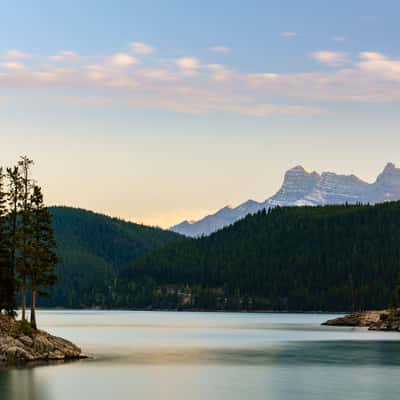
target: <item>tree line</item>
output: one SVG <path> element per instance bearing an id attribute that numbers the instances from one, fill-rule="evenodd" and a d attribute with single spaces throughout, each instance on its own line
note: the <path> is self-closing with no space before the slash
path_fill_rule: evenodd
<path id="1" fill-rule="evenodd" d="M 117 307 L 120 302 L 118 293 L 119 287 L 118 273 L 130 266 L 137 259 L 182 237 L 175 233 L 157 228 L 141 225 L 89 211 L 70 207 L 49 207 L 57 245 L 57 253 L 59 260 L 57 267 L 58 282 L 49 290 L 49 296 L 39 298 L 39 305 L 47 307 L 61 306 L 67 308 Z"/>
<path id="2" fill-rule="evenodd" d="M 14 315 L 17 307 L 17 299 L 20 299 L 21 315 L 22 321 L 27 321 L 27 297 L 30 296 L 30 324 L 33 329 L 37 329 L 36 314 L 37 297 L 46 293 L 45 289 L 54 284 L 56 280 L 55 268 L 58 260 L 55 250 L 56 248 L 50 212 L 44 203 L 43 193 L 41 188 L 31 176 L 33 161 L 24 155 L 19 160 L 15 166 L 6 168 L 0 167 L 0 312 Z"/>
<path id="3" fill-rule="evenodd" d="M 118 292 L 120 300 L 128 302 L 127 306 L 151 307 L 244 310 L 312 311 L 346 311 L 384 308 L 393 305 L 400 306 L 399 276 L 400 272 L 400 201 L 375 205 L 347 205 L 312 207 L 279 207 L 252 215 L 208 237 L 174 242 L 142 258 L 121 273 Z"/>

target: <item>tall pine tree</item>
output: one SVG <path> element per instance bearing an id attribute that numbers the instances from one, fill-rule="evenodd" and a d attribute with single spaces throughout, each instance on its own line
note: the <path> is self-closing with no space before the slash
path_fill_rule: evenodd
<path id="1" fill-rule="evenodd" d="M 57 257 L 55 252 L 56 244 L 52 227 L 50 212 L 44 204 L 42 192 L 40 187 L 34 186 L 31 200 L 32 208 L 31 212 L 32 222 L 32 237 L 30 243 L 31 254 L 30 255 L 30 269 L 29 274 L 31 286 L 31 327 L 37 329 L 36 316 L 36 302 L 37 294 L 45 294 L 44 289 L 54 284 L 56 280 L 55 267 L 57 263 Z"/>
<path id="2" fill-rule="evenodd" d="M 5 176 L 1 167 L 0 168 L 0 313 L 3 311 L 12 314 L 15 307 L 15 279 L 13 266 L 11 257 L 10 244 L 10 238 L 7 217 L 7 194 L 4 189 L 4 180 Z"/>
<path id="3" fill-rule="evenodd" d="M 18 166 L 7 168 L 8 192 L 7 191 L 8 203 L 8 218 L 9 248 L 13 275 L 14 277 L 17 269 L 17 260 L 19 252 L 19 214 L 21 203 L 21 199 L 22 185 L 20 171 Z M 25 320 L 25 315 L 23 317 Z"/>
<path id="4" fill-rule="evenodd" d="M 16 267 L 20 281 L 21 293 L 22 319 L 26 320 L 26 297 L 28 281 L 27 281 L 30 268 L 30 246 L 29 242 L 32 235 L 32 224 L 31 199 L 31 195 L 33 187 L 31 176 L 31 168 L 33 164 L 32 160 L 25 156 L 21 156 L 18 165 L 20 173 L 20 212 L 19 225 L 17 231 L 19 250 L 19 255 L 16 261 Z"/>

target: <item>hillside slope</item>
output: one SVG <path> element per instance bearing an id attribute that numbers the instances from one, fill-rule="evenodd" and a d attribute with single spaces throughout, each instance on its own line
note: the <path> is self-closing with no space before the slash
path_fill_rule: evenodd
<path id="1" fill-rule="evenodd" d="M 49 298 L 42 298 L 40 305 L 72 307 L 97 306 L 105 306 L 112 303 L 112 289 L 115 278 L 120 271 L 134 262 L 137 258 L 163 246 L 179 237 L 177 234 L 159 229 L 127 222 L 85 210 L 66 207 L 54 207 L 50 209 L 53 219 L 53 225 L 58 246 L 57 251 L 60 261 L 57 267 L 58 281 L 51 291 Z"/>
<path id="2" fill-rule="evenodd" d="M 177 242 L 146 256 L 122 274 L 135 283 L 151 280 L 161 287 L 179 287 L 181 294 L 185 291 L 188 305 L 195 308 L 266 309 L 281 310 L 322 310 L 381 309 L 389 305 L 400 271 L 400 201 L 370 206 L 357 205 L 277 208 L 250 216 L 208 237 Z"/>

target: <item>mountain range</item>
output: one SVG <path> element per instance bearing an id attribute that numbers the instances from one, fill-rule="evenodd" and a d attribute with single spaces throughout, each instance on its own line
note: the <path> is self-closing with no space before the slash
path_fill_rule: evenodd
<path id="1" fill-rule="evenodd" d="M 342 175 L 331 172 L 324 172 L 320 174 L 314 171 L 309 173 L 301 166 L 297 166 L 288 170 L 285 174 L 283 184 L 276 194 L 262 202 L 249 200 L 234 208 L 227 206 L 213 214 L 196 221 L 185 221 L 169 229 L 174 232 L 191 237 L 207 236 L 214 232 L 232 224 L 249 214 L 253 214 L 263 209 L 269 209 L 278 206 L 315 206 L 320 205 L 369 203 L 373 204 L 400 200 L 400 168 L 389 162 L 373 183 L 366 182 L 353 175 Z"/>

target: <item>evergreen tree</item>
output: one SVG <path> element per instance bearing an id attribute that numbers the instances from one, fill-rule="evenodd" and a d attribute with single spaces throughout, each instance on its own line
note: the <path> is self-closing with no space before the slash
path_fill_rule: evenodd
<path id="1" fill-rule="evenodd" d="M 5 311 L 10 314 L 12 314 L 15 307 L 15 285 L 14 272 L 11 258 L 10 245 L 10 239 L 7 221 L 7 194 L 4 190 L 4 175 L 3 170 L 0 166 L 0 312 Z"/>
<path id="2" fill-rule="evenodd" d="M 40 187 L 35 186 L 31 197 L 32 211 L 32 236 L 29 244 L 31 253 L 30 256 L 31 263 L 29 273 L 31 288 L 31 327 L 37 329 L 36 316 L 36 306 L 37 294 L 45 294 L 44 289 L 54 284 L 56 280 L 55 267 L 57 263 L 57 257 L 55 251 L 56 244 L 52 227 L 50 211 L 44 205 L 42 192 Z"/>
<path id="3" fill-rule="evenodd" d="M 21 293 L 22 319 L 26 320 L 26 306 L 27 278 L 30 267 L 30 248 L 29 241 L 32 235 L 32 217 L 30 200 L 33 186 L 31 176 L 31 168 L 33 164 L 32 160 L 23 155 L 18 163 L 20 174 L 20 211 L 19 226 L 17 230 L 19 250 L 19 257 L 17 257 L 16 266 L 20 281 Z"/>
<path id="4" fill-rule="evenodd" d="M 391 304 L 393 308 L 400 308 L 400 274 L 399 272 L 397 280 L 397 284 L 393 291 L 392 300 Z"/>
<path id="5" fill-rule="evenodd" d="M 21 203 L 22 184 L 20 171 L 18 166 L 7 168 L 8 190 L 8 207 L 9 237 L 9 246 L 12 269 L 14 276 L 17 270 L 17 260 L 19 252 L 19 214 Z M 23 319 L 25 319 L 25 314 L 23 314 Z"/>
<path id="6" fill-rule="evenodd" d="M 188 284 L 192 293 L 196 290 L 196 308 L 253 309 L 299 311 L 344 311 L 388 308 L 394 291 L 393 305 L 400 307 L 400 288 L 396 288 L 400 265 L 400 201 L 373 205 L 337 205 L 314 207 L 281 207 L 251 215 L 207 237 L 175 241 L 137 260 L 128 268 L 121 272 L 118 282 L 122 282 L 120 296 L 126 295 L 128 306 L 138 306 L 132 294 L 132 287 L 142 287 L 151 278 L 162 295 L 162 287 L 182 287 Z M 143 306 L 150 307 L 156 302 L 162 304 L 163 299 L 159 296 Z M 216 302 L 208 302 L 207 291 L 216 294 Z M 195 289 L 201 286 L 202 292 Z"/>

